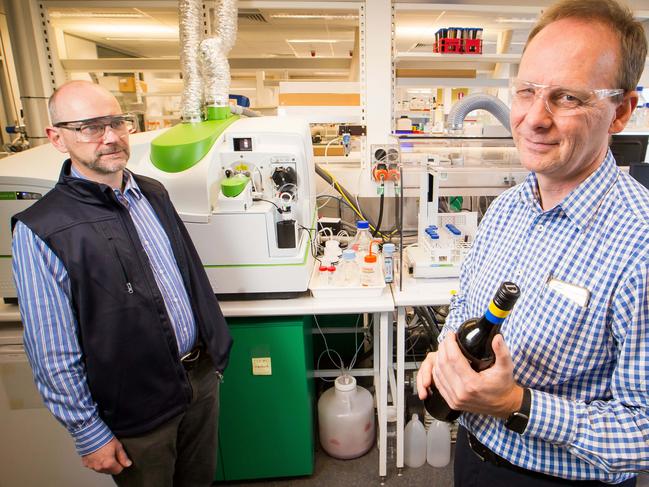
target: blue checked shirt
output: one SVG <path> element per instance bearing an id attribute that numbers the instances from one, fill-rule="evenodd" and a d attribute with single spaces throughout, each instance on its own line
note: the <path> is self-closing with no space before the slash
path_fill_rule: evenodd
<path id="1" fill-rule="evenodd" d="M 97 407 L 89 392 L 78 336 L 78 328 L 71 302 L 69 277 L 62 263 L 46 244 L 21 222 L 17 222 L 13 238 L 13 268 L 24 331 L 25 349 L 33 370 L 35 381 L 47 407 L 67 429 L 75 441 L 79 455 L 89 454 L 103 446 L 113 438 L 113 434 L 98 415 Z M 181 356 L 192 349 L 197 335 L 196 325 L 187 293 L 168 239 L 153 209 L 129 173 L 125 171 L 126 184 L 124 191 L 114 190 L 119 201 L 128 209 L 150 263 L 158 287 L 161 292 L 176 338 Z M 83 178 L 73 167 L 71 173 L 72 177 Z"/>
<path id="2" fill-rule="evenodd" d="M 513 358 L 515 381 L 531 389 L 532 397 L 530 419 L 525 432 L 520 435 L 505 428 L 503 419 L 465 412 L 460 420 L 486 446 L 515 465 L 567 479 L 588 479 L 618 483 L 649 467 L 649 305 L 647 293 L 649 244 L 649 191 L 617 168 L 610 151 L 600 167 L 553 209 L 543 211 L 540 205 L 536 177 L 532 172 L 523 183 L 507 191 L 493 202 L 482 221 L 473 246 L 463 265 L 459 295 L 453 300 L 445 331 L 454 330 L 466 319 L 483 314 L 500 283 L 508 279 L 520 285 L 522 295 L 501 330 Z M 551 277 L 590 290 L 589 301 L 585 307 L 546 285 Z"/>

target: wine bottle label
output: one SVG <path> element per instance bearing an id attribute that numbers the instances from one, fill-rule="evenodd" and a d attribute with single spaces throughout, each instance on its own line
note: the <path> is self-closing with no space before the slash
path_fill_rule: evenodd
<path id="1" fill-rule="evenodd" d="M 509 315 L 510 311 L 508 310 L 503 310 L 497 307 L 497 305 L 493 302 L 495 301 L 491 301 L 485 314 L 488 321 L 496 325 L 502 324 L 506 317 Z"/>

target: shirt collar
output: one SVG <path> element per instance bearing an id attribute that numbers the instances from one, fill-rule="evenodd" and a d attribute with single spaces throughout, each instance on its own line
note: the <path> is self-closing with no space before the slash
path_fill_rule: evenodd
<path id="1" fill-rule="evenodd" d="M 124 189 L 123 194 L 131 193 L 138 200 L 142 197 L 142 193 L 134 178 L 128 169 L 124 169 L 123 174 Z M 70 176 L 80 179 L 87 180 L 87 178 L 78 171 L 76 169 L 74 165 L 70 165 Z M 122 192 L 118 189 L 112 189 L 116 193 Z"/>
<path id="2" fill-rule="evenodd" d="M 580 231 L 587 227 L 590 222 L 595 216 L 605 195 L 616 181 L 619 170 L 616 165 L 615 160 L 609 149 L 603 163 L 591 175 L 568 194 L 556 207 L 548 211 L 563 211 L 577 227 Z M 519 193 L 522 201 L 534 207 L 537 212 L 542 212 L 540 201 L 537 178 L 535 173 L 531 172 L 522 185 Z"/>

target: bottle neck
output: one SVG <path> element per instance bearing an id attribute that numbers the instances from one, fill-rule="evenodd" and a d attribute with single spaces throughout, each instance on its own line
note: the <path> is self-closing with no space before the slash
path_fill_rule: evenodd
<path id="1" fill-rule="evenodd" d="M 489 325 L 496 326 L 500 326 L 504 321 L 509 314 L 511 310 L 503 310 L 496 306 L 493 300 L 492 300 L 489 305 L 483 316 L 480 320 L 480 324 Z"/>

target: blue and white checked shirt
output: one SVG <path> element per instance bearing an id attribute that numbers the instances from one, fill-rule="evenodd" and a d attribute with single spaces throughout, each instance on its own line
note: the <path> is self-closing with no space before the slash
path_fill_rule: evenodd
<path id="1" fill-rule="evenodd" d="M 552 210 L 543 211 L 539 203 L 537 179 L 532 172 L 522 184 L 507 191 L 494 201 L 482 221 L 475 242 L 462 268 L 460 294 L 453 300 L 445 331 L 454 330 L 466 319 L 483 314 L 500 283 L 507 280 L 517 283 L 523 293 L 502 328 L 502 333 L 512 355 L 515 381 L 532 390 L 531 415 L 526 431 L 520 435 L 505 428 L 503 419 L 465 412 L 460 420 L 486 446 L 511 462 L 524 468 L 568 479 L 588 479 L 618 483 L 633 476 L 632 472 L 649 469 L 649 305 L 647 293 L 649 245 L 649 191 L 617 168 L 610 151 L 601 166 Z M 583 307 L 546 285 L 550 277 L 589 289 L 590 301 Z"/>
<path id="2" fill-rule="evenodd" d="M 13 268 L 24 331 L 25 349 L 33 370 L 35 381 L 46 405 L 73 437 L 79 455 L 85 455 L 97 450 L 113 438 L 113 434 L 100 418 L 88 387 L 78 336 L 78 327 L 71 302 L 69 277 L 62 263 L 49 247 L 22 222 L 17 222 L 13 237 Z M 187 293 L 168 239 L 153 209 L 129 172 L 125 171 L 126 184 L 124 191 L 114 190 L 119 201 L 127 207 L 149 260 L 156 282 L 161 293 L 175 334 L 181 356 L 192 349 L 197 335 L 196 325 Z M 83 178 L 72 166 L 71 176 Z"/>

